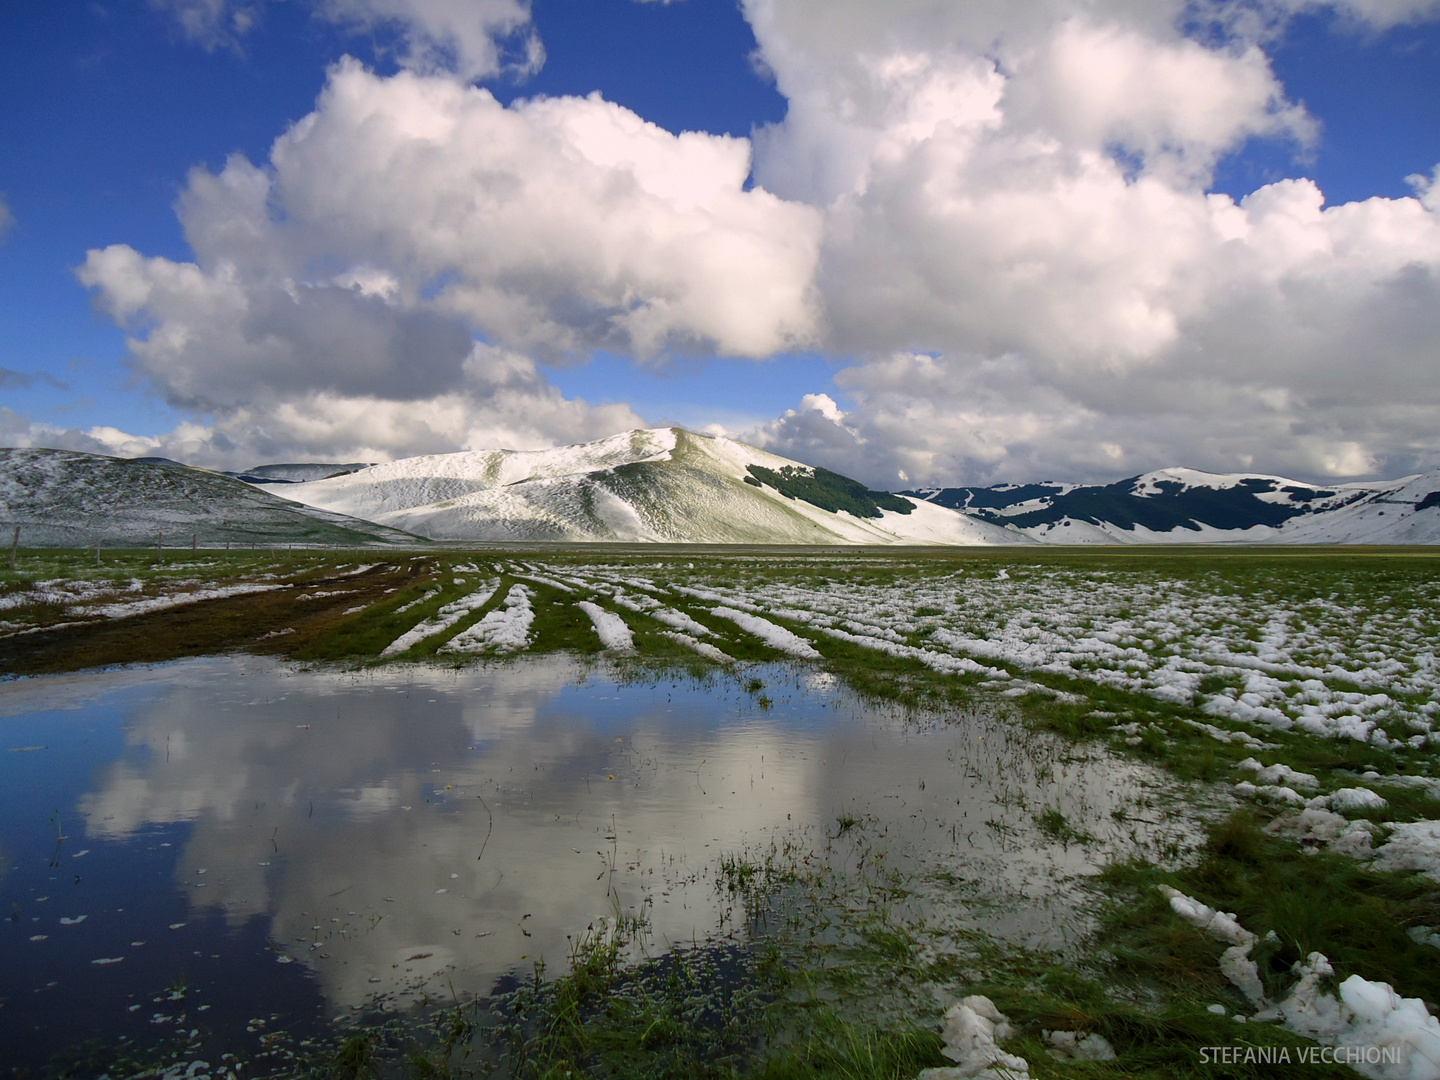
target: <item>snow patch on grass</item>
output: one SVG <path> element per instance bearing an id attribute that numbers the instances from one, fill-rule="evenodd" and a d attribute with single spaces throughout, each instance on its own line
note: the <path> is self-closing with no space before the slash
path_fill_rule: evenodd
<path id="1" fill-rule="evenodd" d="M 517 583 L 510 588 L 501 607 L 491 611 L 473 626 L 463 631 L 444 645 L 440 651 L 444 653 L 509 653 L 526 649 L 530 643 L 529 631 L 535 616 L 531 601 L 534 592 L 524 585 Z"/>
<path id="2" fill-rule="evenodd" d="M 732 663 L 733 659 L 714 646 L 698 640 L 692 636 L 678 631 L 660 631 L 661 635 L 676 641 L 695 651 L 700 655 L 719 663 Z"/>
<path id="3" fill-rule="evenodd" d="M 269 584 L 244 584 L 197 590 L 186 593 L 154 597 L 138 601 L 101 605 L 76 610 L 71 613 L 98 616 L 104 618 L 115 619 L 167 609 L 198 602 L 273 591 L 284 586 Z"/>
<path id="4" fill-rule="evenodd" d="M 1267 767 L 1254 758 L 1247 758 L 1239 763 L 1237 768 L 1255 773 L 1257 783 L 1265 785 L 1270 785 L 1283 783 L 1295 788 L 1314 789 L 1318 787 L 1319 781 L 1314 775 L 1295 771 L 1287 765 L 1278 763 Z"/>
<path id="5" fill-rule="evenodd" d="M 379 655 L 384 658 L 400 655 L 426 639 L 449 629 L 468 615 L 486 604 L 492 597 L 499 584 L 499 579 L 494 579 L 461 598 L 441 607 L 437 613 L 418 624 L 383 649 Z"/>
<path id="6" fill-rule="evenodd" d="M 1289 576 L 1239 589 L 1229 577 L 1208 569 L 1181 578 L 1146 570 L 1015 565 L 992 577 L 958 572 L 940 575 L 894 563 L 892 580 L 856 580 L 856 563 L 833 564 L 834 581 L 808 572 L 804 578 L 730 586 L 692 576 L 671 586 L 675 593 L 760 617 L 777 617 L 863 638 L 1107 686 L 1199 709 L 1231 724 L 1363 741 L 1388 749 L 1421 749 L 1440 739 L 1434 720 L 1440 713 L 1440 663 L 1435 648 L 1440 583 L 1420 581 L 1382 596 L 1359 592 L 1328 568 L 1312 582 Z"/>
<path id="7" fill-rule="evenodd" d="M 1388 983 L 1373 982 L 1354 974 L 1339 984 L 1337 996 L 1323 987 L 1336 973 L 1326 957 L 1315 951 L 1299 966 L 1300 980 L 1285 999 L 1256 1017 L 1277 1020 L 1290 1030 L 1328 1046 L 1349 1049 L 1352 1053 L 1335 1055 L 1363 1075 L 1378 1080 L 1440 1080 L 1440 1023 L 1428 1013 L 1421 998 L 1401 998 Z"/>
<path id="8" fill-rule="evenodd" d="M 608 611 L 589 601 L 581 601 L 576 604 L 589 617 L 596 632 L 606 650 L 616 652 L 629 653 L 634 651 L 633 632 L 619 615 Z"/>
<path id="9" fill-rule="evenodd" d="M 575 589 L 570 585 L 553 577 L 527 572 L 518 574 L 515 576 L 567 593 L 574 593 Z"/>
<path id="10" fill-rule="evenodd" d="M 1001 1049 L 998 1043 L 1012 1037 L 1014 1032 L 1009 1020 L 988 997 L 973 994 L 951 1007 L 942 1020 L 942 1031 L 945 1044 L 942 1051 L 945 1057 L 956 1062 L 956 1066 L 925 1069 L 918 1075 L 921 1080 L 1029 1080 L 1028 1061 Z"/>
<path id="11" fill-rule="evenodd" d="M 410 601 L 396 609 L 394 614 L 400 614 L 410 610 L 427 602 L 440 594 L 441 589 L 437 588 L 433 588 L 425 592 L 422 596 Z"/>
<path id="12" fill-rule="evenodd" d="M 1313 952 L 1293 969 L 1299 979 L 1283 999 L 1274 1003 L 1266 998 L 1251 951 L 1258 939 L 1231 914 L 1220 912 L 1164 884 L 1160 888 L 1176 915 L 1228 947 L 1220 959 L 1221 972 L 1260 1008 L 1254 1019 L 1277 1021 L 1290 1031 L 1328 1046 L 1386 1053 L 1349 1054 L 1343 1059 L 1363 1075 L 1379 1080 L 1440 1080 L 1440 1025 L 1418 998 L 1401 998 L 1388 983 L 1372 982 L 1354 974 L 1339 984 L 1338 996 L 1325 989 L 1336 973 L 1324 954 Z"/>
<path id="13" fill-rule="evenodd" d="M 821 654 L 806 641 L 788 630 L 761 617 L 721 605 L 710 609 L 710 614 L 731 621 L 777 650 L 794 657 L 804 659 L 821 659 Z"/>
<path id="14" fill-rule="evenodd" d="M 1376 855 L 1376 864 L 1385 870 L 1415 870 L 1436 881 L 1440 881 L 1440 821 L 1419 821 L 1414 823 L 1393 824 L 1389 840 L 1378 848 Z"/>

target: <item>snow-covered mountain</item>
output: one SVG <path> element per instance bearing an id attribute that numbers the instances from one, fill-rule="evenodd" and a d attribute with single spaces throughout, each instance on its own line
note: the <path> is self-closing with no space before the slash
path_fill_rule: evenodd
<path id="1" fill-rule="evenodd" d="M 150 545 L 163 535 L 167 544 L 312 544 L 410 543 L 418 537 L 456 541 L 623 541 L 734 544 L 944 544 L 963 545 L 1169 543 L 1440 544 L 1440 472 L 1385 482 L 1315 486 L 1276 476 L 1163 469 L 1107 485 L 1038 484 L 926 489 L 895 494 L 871 491 L 856 481 L 730 440 L 669 428 L 629 431 L 600 441 L 542 451 L 477 451 L 410 458 L 383 465 L 302 464 L 262 466 L 234 477 L 160 460 L 126 460 L 58 450 L 0 448 L 0 537 L 19 524 L 25 546 Z"/>
<path id="2" fill-rule="evenodd" d="M 1103 486 L 1045 483 L 977 488 L 932 488 L 903 493 L 999 525 L 1006 525 L 1042 542 L 1073 544 L 1160 543 L 1440 544 L 1440 472 L 1381 482 L 1344 484 L 1322 487 L 1264 474 L 1216 474 L 1171 467 Z"/>
<path id="3" fill-rule="evenodd" d="M 418 539 L 390 528 L 289 502 L 227 476 L 167 461 L 122 459 L 61 450 L 0 448 L 0 535 L 8 543 L 19 526 L 21 546 L 83 547 L 98 543 L 108 546 L 151 546 L 162 540 L 167 546 L 232 544 L 265 546 L 288 543 L 363 546 L 378 543 L 418 543 Z"/>
<path id="4" fill-rule="evenodd" d="M 293 463 L 261 465 L 242 472 L 226 472 L 222 474 L 253 484 L 286 484 L 303 482 L 347 474 L 369 467 L 375 463 Z"/>
<path id="5" fill-rule="evenodd" d="M 700 435 L 674 427 L 630 431 L 594 442 L 541 451 L 475 451 L 410 458 L 327 479 L 286 485 L 285 498 L 439 540 L 541 541 L 623 541 L 796 544 L 1010 544 L 1033 542 L 1025 535 L 939 505 L 867 490 L 860 483 L 725 438 Z"/>

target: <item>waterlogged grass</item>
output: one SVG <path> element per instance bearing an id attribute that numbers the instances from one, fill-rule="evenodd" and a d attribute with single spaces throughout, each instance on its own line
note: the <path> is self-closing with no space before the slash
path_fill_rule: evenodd
<path id="1" fill-rule="evenodd" d="M 639 965 L 622 963 L 624 934 L 591 928 L 575 941 L 568 970 L 558 978 L 546 979 L 541 968 L 523 985 L 494 1004 L 500 1019 L 492 1037 L 503 1049 L 501 1060 L 514 1077 L 561 1077 L 573 1074 L 657 1078 L 731 1077 L 754 1056 L 767 1005 L 774 993 L 774 974 L 762 971 L 751 953 L 716 947 L 675 952 Z"/>

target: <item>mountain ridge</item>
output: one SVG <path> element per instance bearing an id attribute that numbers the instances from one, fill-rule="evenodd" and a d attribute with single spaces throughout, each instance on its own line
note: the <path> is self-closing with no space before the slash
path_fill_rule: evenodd
<path id="1" fill-rule="evenodd" d="M 917 488 L 896 493 L 873 491 L 853 479 L 729 439 L 672 427 L 630 430 L 607 438 L 545 450 L 478 450 L 412 457 L 382 464 L 310 462 L 260 465 L 241 473 L 212 472 L 165 459 L 120 459 L 59 450 L 0 449 L 0 526 L 20 526 L 27 546 L 150 545 L 167 535 L 200 543 L 309 543 L 359 545 L 425 542 L 613 542 L 828 545 L 1359 544 L 1440 544 L 1440 471 L 1386 481 L 1315 485 L 1263 473 L 1216 474 L 1180 467 L 1158 469 L 1105 484 L 1039 483 Z"/>
<path id="2" fill-rule="evenodd" d="M 352 547 L 424 543 L 420 538 L 383 526 L 295 504 L 232 477 L 163 459 L 123 459 L 72 451 L 35 448 L 0 448 L 0 527 L 9 541 L 18 527 L 20 543 L 33 547 L 152 546 L 169 538 L 171 546 L 188 543 L 209 546 L 227 544 L 267 546 L 294 543 Z"/>
<path id="3" fill-rule="evenodd" d="M 673 427 L 635 430 L 591 442 L 539 451 L 481 450 L 407 458 L 346 475 L 287 486 L 284 496 L 299 502 L 441 540 L 823 544 L 1014 544 L 1028 541 L 1013 530 L 884 492 L 870 492 L 857 482 L 721 436 L 702 435 Z"/>
<path id="4" fill-rule="evenodd" d="M 1314 485 L 1271 474 L 1217 474 L 1173 466 L 1098 486 L 1052 483 L 915 489 L 900 493 L 1017 530 L 1045 543 L 1440 543 L 1440 471 L 1385 481 Z"/>

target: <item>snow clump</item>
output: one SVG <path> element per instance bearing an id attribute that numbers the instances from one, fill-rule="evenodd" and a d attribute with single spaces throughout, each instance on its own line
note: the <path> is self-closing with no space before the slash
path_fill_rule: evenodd
<path id="1" fill-rule="evenodd" d="M 1377 829 L 1372 823 L 1365 821 L 1352 821 L 1325 808 L 1328 796 L 1313 799 L 1299 815 L 1280 818 L 1267 827 L 1267 831 L 1294 837 L 1299 843 L 1313 847 L 1320 845 L 1326 846 L 1333 852 L 1359 859 L 1367 859 L 1373 856 L 1372 841 Z"/>
<path id="2" fill-rule="evenodd" d="M 1262 1007 L 1254 1019 L 1276 1021 L 1295 1033 L 1332 1047 L 1354 1049 L 1343 1061 L 1374 1080 L 1440 1080 L 1440 1025 L 1418 998 L 1401 998 L 1388 983 L 1371 982 L 1354 974 L 1339 984 L 1339 998 L 1323 989 L 1322 982 L 1335 976 L 1326 956 L 1315 951 L 1291 970 L 1300 978 L 1285 998 L 1272 1004 L 1264 995 L 1255 964 L 1248 956 L 1257 939 L 1230 914 L 1219 912 L 1169 886 L 1159 886 L 1174 911 L 1183 919 L 1230 946 L 1221 957 L 1220 970 L 1256 1004 Z"/>
<path id="3" fill-rule="evenodd" d="M 1241 781 L 1235 785 L 1236 794 L 1264 801 L 1285 803 L 1297 806 L 1306 806 L 1307 799 L 1291 787 L 1271 785 L 1256 785 L 1248 781 Z"/>
<path id="4" fill-rule="evenodd" d="M 679 631 L 661 631 L 662 636 L 672 639 L 692 649 L 700 655 L 717 662 L 727 664 L 732 662 L 732 658 L 714 646 L 699 640 L 689 635 Z"/>
<path id="5" fill-rule="evenodd" d="M 1101 1035 L 1094 1033 L 1082 1037 L 1081 1033 L 1070 1031 L 1045 1031 L 1044 1038 L 1049 1045 L 1052 1056 L 1062 1060 L 1099 1061 L 1114 1061 L 1117 1055 L 1112 1045 Z"/>
<path id="6" fill-rule="evenodd" d="M 1327 1045 L 1359 1051 L 1343 1059 L 1361 1074 L 1379 1080 L 1440 1080 L 1440 1023 L 1429 1014 L 1420 998 L 1401 998 L 1390 985 L 1352 975 L 1340 984 L 1338 998 L 1322 989 L 1322 981 L 1334 976 L 1334 971 L 1324 954 L 1313 952 L 1294 968 L 1301 978 L 1284 1000 L 1257 1015 L 1257 1019 L 1280 1020 L 1289 1030 Z"/>
<path id="7" fill-rule="evenodd" d="M 1433 880 L 1440 881 L 1440 821 L 1419 821 L 1405 824 L 1392 824 L 1389 840 L 1379 848 L 1376 854 L 1377 865 L 1386 870 L 1418 870 Z"/>
<path id="8" fill-rule="evenodd" d="M 918 1080 L 1029 1080 L 1028 1063 L 1025 1059 L 1001 1050 L 997 1042 L 1010 1038 L 1013 1033 L 1009 1020 L 988 997 L 976 995 L 967 997 L 949 1009 L 943 1020 L 944 1045 L 942 1052 L 946 1058 L 956 1062 L 955 1066 L 925 1069 L 919 1075 Z"/>
<path id="9" fill-rule="evenodd" d="M 1314 789 L 1319 786 L 1318 778 L 1312 774 L 1298 772 L 1284 764 L 1277 764 L 1266 767 L 1253 757 L 1241 761 L 1236 767 L 1242 770 L 1254 772 L 1256 776 L 1256 783 L 1263 785 L 1272 785 L 1283 784 L 1292 788 Z"/>
<path id="10" fill-rule="evenodd" d="M 1388 805 L 1387 800 L 1367 788 L 1357 787 L 1353 788 L 1342 788 L 1332 793 L 1328 798 L 1328 804 L 1331 810 L 1339 812 L 1351 810 L 1383 809 Z"/>
<path id="11" fill-rule="evenodd" d="M 1219 964 L 1221 971 L 1229 981 L 1242 991 L 1251 1002 L 1258 1005 L 1265 1000 L 1257 966 L 1249 955 L 1257 940 L 1255 935 L 1240 925 L 1234 915 L 1218 911 L 1171 887 L 1160 885 L 1158 890 L 1168 898 L 1171 907 L 1182 919 L 1230 947 L 1223 952 Z"/>

